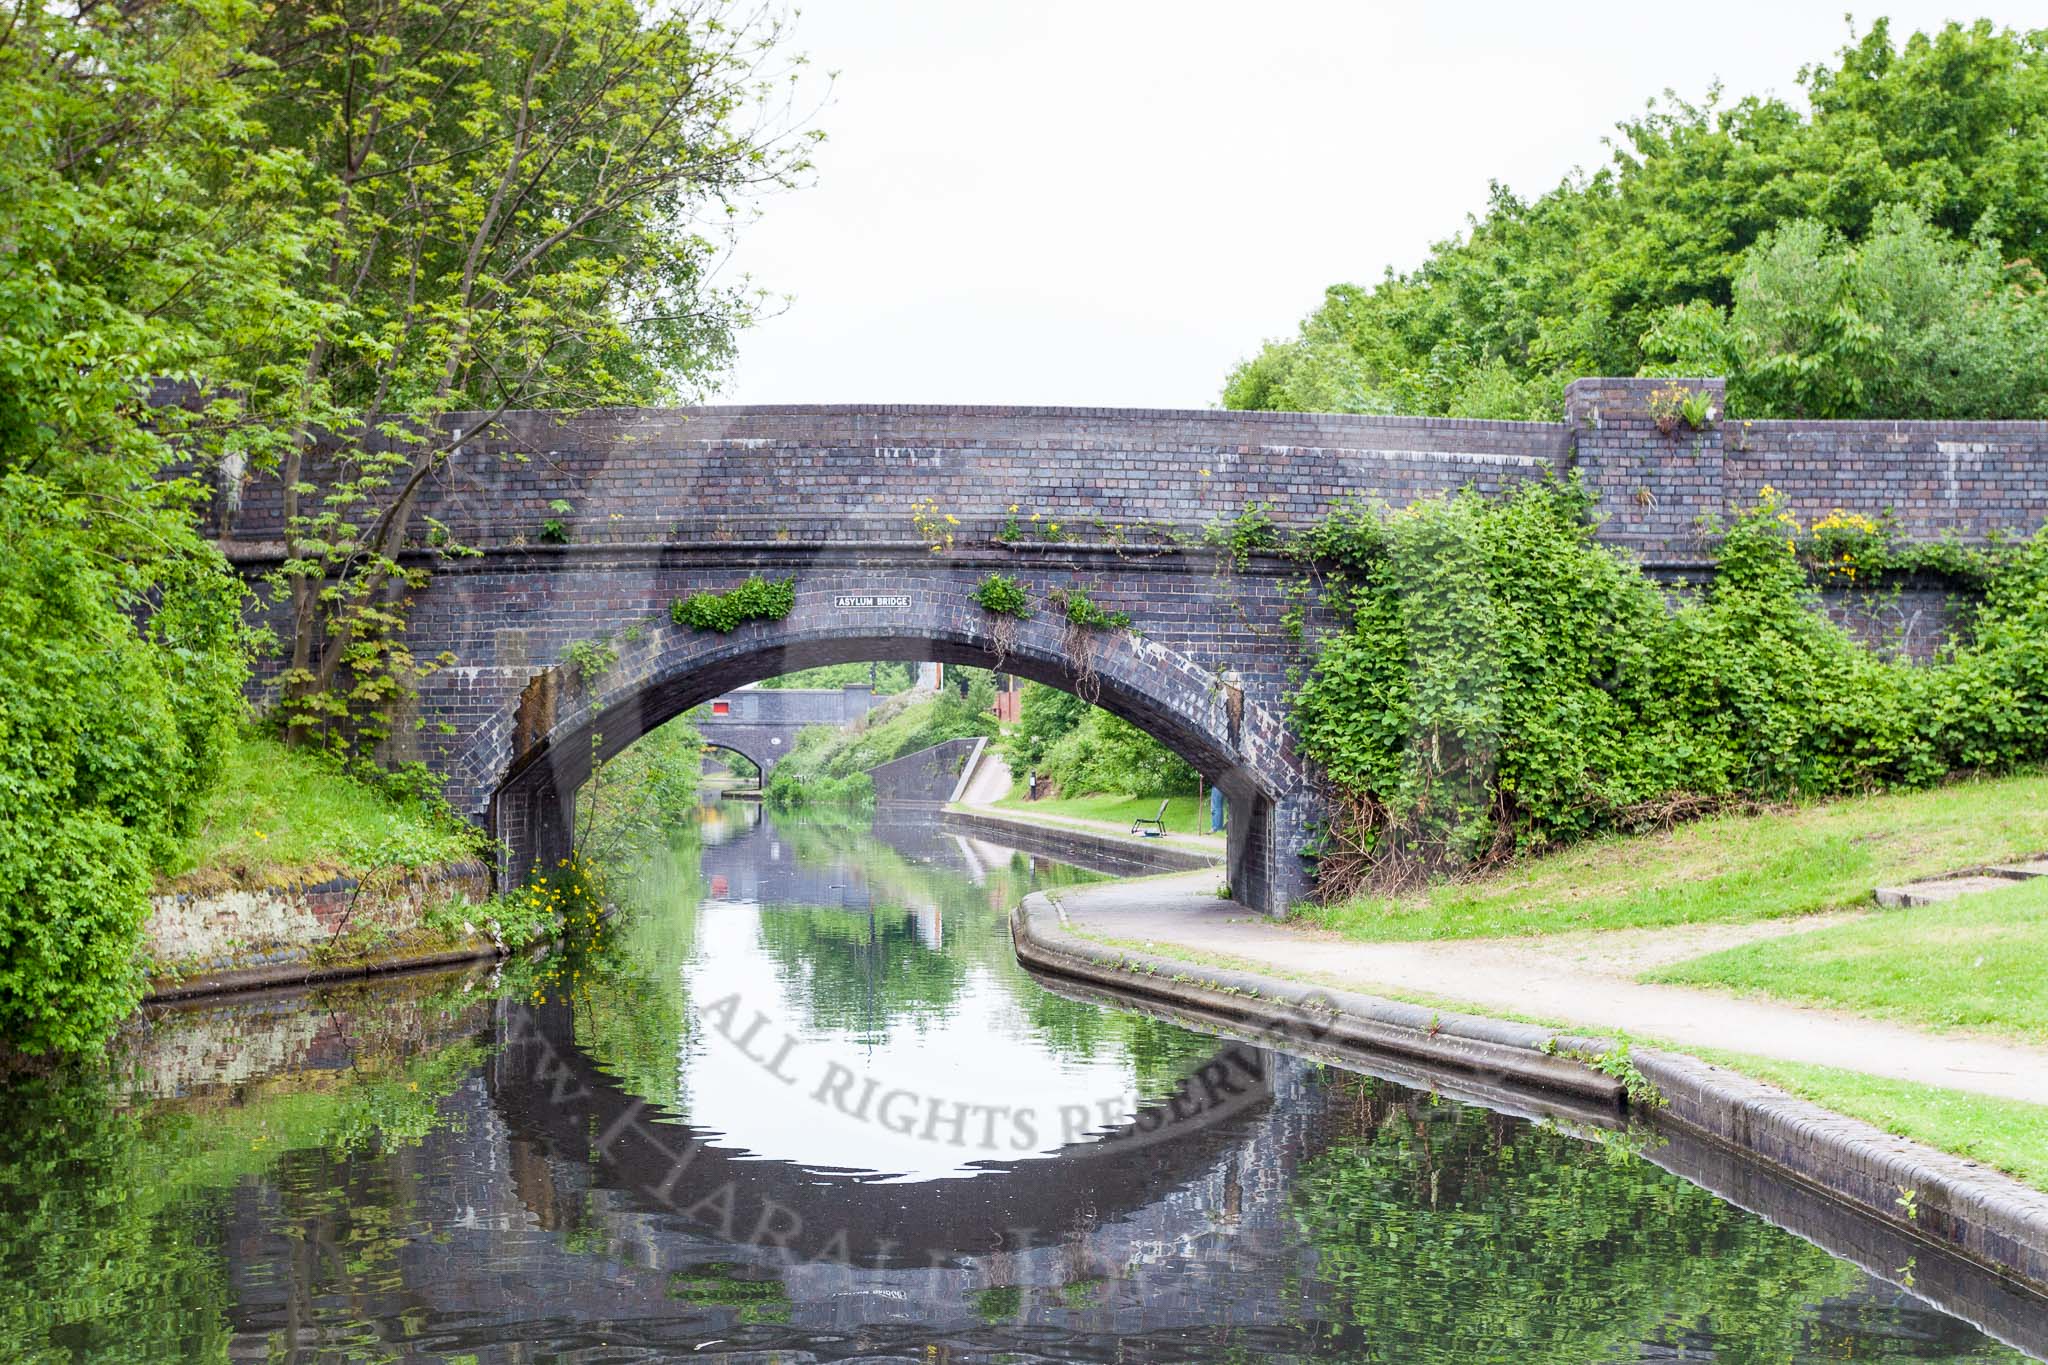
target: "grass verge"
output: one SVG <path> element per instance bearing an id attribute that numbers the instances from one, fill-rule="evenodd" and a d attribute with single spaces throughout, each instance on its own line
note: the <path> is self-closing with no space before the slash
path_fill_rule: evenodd
<path id="1" fill-rule="evenodd" d="M 363 874 L 394 865 L 423 866 L 475 855 L 476 832 L 422 806 L 397 799 L 344 773 L 320 755 L 290 748 L 270 737 L 244 732 L 230 749 L 223 775 L 207 798 L 199 822 L 163 872 L 177 890 L 206 891 L 344 874 Z"/>
<path id="2" fill-rule="evenodd" d="M 1890 1133 L 1990 1166 L 2040 1189 L 2048 1190 L 2048 1107 L 1888 1079 L 1857 1072 L 1713 1050 L 1686 1049 L 1694 1055 L 1778 1087 L 1834 1111 L 1868 1122 Z"/>
<path id="3" fill-rule="evenodd" d="M 1728 1068 L 1899 1136 L 1992 1167 L 2041 1190 L 2048 1190 L 2048 1107 L 1868 1075 L 1862 1073 L 1638 1037 L 1632 1042 L 1694 1057 Z M 1080 936 L 1114 950 L 1148 953 L 1198 966 L 1219 967 L 1275 977 L 1271 964 L 1229 955 L 1188 949 L 1177 944 L 1112 937 L 1077 930 Z M 1480 1005 L 1444 995 L 1374 989 L 1368 993 L 1454 1013 L 1508 1020 L 1571 1033 L 1589 1031 L 1566 1020 Z M 1360 986 L 1331 974 L 1294 972 L 1275 979 L 1356 991 Z"/>
<path id="4" fill-rule="evenodd" d="M 1143 797 L 1106 793 L 1075 797 L 1028 801 L 1014 789 L 1012 794 L 996 803 L 997 807 L 1026 813 L 1106 822 L 1128 831 L 1133 820 L 1141 817 L 1148 820 L 1157 814 L 1161 798 L 1157 796 Z M 1193 796 L 1169 797 L 1165 821 L 1167 833 L 1183 835 L 1208 834 L 1207 802 Z"/>
<path id="5" fill-rule="evenodd" d="M 1487 877 L 1396 896 L 1362 896 L 1337 905 L 1301 907 L 1302 920 L 1362 940 L 1386 941 L 1508 936 L 1784 917 L 1865 903 L 1876 886 L 2048 849 L 2048 776 L 2032 774 L 1994 780 L 1966 781 L 1933 790 L 1834 800 L 1759 815 L 1716 817 L 1652 835 L 1602 838 L 1551 855 L 1522 861 Z"/>
<path id="6" fill-rule="evenodd" d="M 1647 981 L 1714 987 L 1846 1010 L 1938 1030 L 1966 1029 L 1993 1032 L 2031 1043 L 2048 1043 L 2048 877 L 1973 895 L 1943 905 L 1883 912 L 1851 923 L 1720 951 L 1646 974 Z"/>

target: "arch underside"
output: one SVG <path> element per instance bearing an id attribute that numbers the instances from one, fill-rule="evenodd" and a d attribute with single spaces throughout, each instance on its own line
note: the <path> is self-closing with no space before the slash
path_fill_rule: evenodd
<path id="1" fill-rule="evenodd" d="M 753 765 L 764 776 L 768 770 L 759 759 L 737 745 L 705 737 L 704 742 L 705 748 L 718 750 L 738 757 Z"/>
<path id="2" fill-rule="evenodd" d="M 612 755 L 671 718 L 743 685 L 808 667 L 869 660 L 949 663 L 991 668 L 1076 693 L 1159 739 L 1222 790 L 1232 803 L 1229 870 L 1233 891 L 1249 905 L 1279 912 L 1305 885 L 1285 873 L 1293 851 L 1275 846 L 1274 805 L 1301 797 L 1303 785 L 1280 725 L 1261 708 L 1231 696 L 1218 676 L 1165 648 L 1122 633 L 1092 632 L 1076 641 L 1062 626 L 1037 618 L 1006 629 L 999 657 L 988 616 L 872 629 L 854 625 L 804 627 L 794 622 L 747 626 L 727 637 L 683 636 L 620 663 L 598 696 L 586 700 L 513 761 L 489 798 L 487 822 L 513 850 L 507 874 L 518 875 L 537 858 L 551 858 L 572 839 L 574 793 L 590 775 L 592 754 Z M 1076 668 L 1074 653 L 1085 656 L 1086 668 Z"/>

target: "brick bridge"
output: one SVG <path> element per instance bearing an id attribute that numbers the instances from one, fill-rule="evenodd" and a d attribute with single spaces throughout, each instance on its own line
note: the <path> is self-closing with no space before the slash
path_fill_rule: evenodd
<path id="1" fill-rule="evenodd" d="M 514 872 L 563 846 L 594 748 L 610 754 L 678 713 L 751 682 L 811 665 L 879 659 L 990 665 L 1085 695 L 1173 746 L 1231 798 L 1230 887 L 1245 904 L 1277 913 L 1309 888 L 1302 852 L 1322 811 L 1317 785 L 1288 740 L 1285 697 L 1291 648 L 1278 629 L 1290 565 L 1265 555 L 1238 566 L 1202 544 L 1202 529 L 1262 503 L 1282 530 L 1309 525 L 1341 496 L 1398 504 L 1466 486 L 1497 493 L 1523 481 L 1576 470 L 1601 495 L 1603 539 L 1636 552 L 1654 572 L 1698 573 L 1697 520 L 1750 502 L 1772 483 L 1804 520 L 1839 506 L 1875 512 L 1889 505 L 1915 537 L 2034 528 L 2048 508 L 2048 427 L 2040 423 L 1734 423 L 1660 433 L 1646 407 L 1655 380 L 1585 380 L 1571 386 L 1565 423 L 1117 409 L 833 406 L 510 414 L 468 443 L 423 496 L 419 510 L 483 553 L 442 562 L 414 599 L 408 638 L 419 656 L 451 651 L 457 663 L 425 680 L 404 751 L 442 775 L 450 801 L 508 842 Z M 671 624 L 669 603 L 697 591 L 730 589 L 752 575 L 794 580 L 794 611 L 720 635 Z M 251 482 L 226 548 L 253 573 L 277 561 L 278 485 Z M 1939 633 L 1947 590 L 1936 582 L 1884 598 L 1882 624 L 1922 642 Z M 1131 630 L 1070 632 L 1044 601 L 1052 589 L 1079 591 L 1132 619 Z M 1039 609 L 1023 623 L 992 617 L 969 596 L 989 573 L 1023 579 Z M 592 681 L 562 663 L 571 644 L 601 637 L 619 646 L 618 663 Z M 571 543 L 540 544 L 542 523 L 560 515 Z"/>
<path id="2" fill-rule="evenodd" d="M 695 724 L 707 743 L 736 753 L 756 764 L 763 783 L 803 729 L 815 725 L 841 726 L 862 717 L 880 700 L 867 685 L 830 689 L 790 688 L 744 688 L 711 700 Z"/>

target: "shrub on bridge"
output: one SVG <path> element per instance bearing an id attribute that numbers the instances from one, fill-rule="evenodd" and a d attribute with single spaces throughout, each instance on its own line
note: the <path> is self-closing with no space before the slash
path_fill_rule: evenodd
<path id="1" fill-rule="evenodd" d="M 755 577 L 724 593 L 702 592 L 672 602 L 670 614 L 676 625 L 725 634 L 752 620 L 779 620 L 788 616 L 794 605 L 794 578 L 771 580 Z"/>
<path id="2" fill-rule="evenodd" d="M 1341 895 L 1363 879 L 1394 886 L 1418 876 L 1466 871 L 1611 828 L 1638 828 L 1725 805 L 1929 783 L 1958 768 L 2001 768 L 2048 757 L 2048 545 L 2040 536 L 1996 578 L 1973 639 L 1933 666 L 1914 666 L 1875 654 L 1816 610 L 1795 521 L 1771 493 L 1723 532 L 1714 580 L 1676 605 L 1630 561 L 1594 541 L 1591 495 L 1574 483 L 1548 483 L 1495 502 L 1472 493 L 1420 502 L 1394 513 L 1352 507 L 1333 516 L 1297 548 L 1322 574 L 1321 603 L 1341 624 L 1322 638 L 1292 700 L 1301 749 L 1327 772 L 1341 800 L 1323 859 L 1325 892 Z"/>

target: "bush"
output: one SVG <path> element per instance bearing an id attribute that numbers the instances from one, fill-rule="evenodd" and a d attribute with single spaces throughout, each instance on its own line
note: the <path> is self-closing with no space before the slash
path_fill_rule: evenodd
<path id="1" fill-rule="evenodd" d="M 1767 800 L 1930 783 L 1955 768 L 2003 768 L 2048 757 L 2048 539 L 2038 537 L 1996 574 L 1973 639 L 1932 668 L 1882 659 L 1815 610 L 1797 524 L 1772 493 L 1723 532 L 1710 587 L 1669 610 L 1663 590 L 1594 539 L 1590 496 L 1575 483 L 1547 483 L 1492 502 L 1472 493 L 1420 502 L 1393 514 L 1345 508 L 1302 542 L 1327 577 L 1323 601 L 1344 624 L 1321 641 L 1293 703 L 1302 751 L 1325 769 L 1340 797 L 1340 816 L 1325 856 L 1325 888 L 1341 893 L 1362 877 L 1395 884 L 1419 874 L 1468 871 L 1506 856 L 1741 801 Z"/>
<path id="2" fill-rule="evenodd" d="M 1038 770 L 1065 796 L 1111 793 L 1136 796 L 1188 795 L 1197 792 L 1199 777 L 1190 764 L 1141 729 L 1099 708 L 1089 707 L 1080 724 L 1057 741 L 1046 752 Z"/>
<path id="3" fill-rule="evenodd" d="M 794 579 L 768 580 L 751 577 L 733 590 L 722 593 L 703 592 L 672 602 L 670 614 L 676 625 L 728 634 L 750 620 L 779 620 L 788 616 L 794 606 Z"/>
<path id="4" fill-rule="evenodd" d="M 32 480 L 9 476 L 0 496 L 0 740 L 0 858 L 0 1039 L 23 1053 L 75 1052 L 95 1046 L 140 999 L 139 934 L 148 910 L 151 867 L 170 859 L 219 765 L 240 707 L 239 583 L 201 546 L 143 576 L 98 552 L 77 509 Z M 148 590 L 156 604 L 138 629 Z"/>

